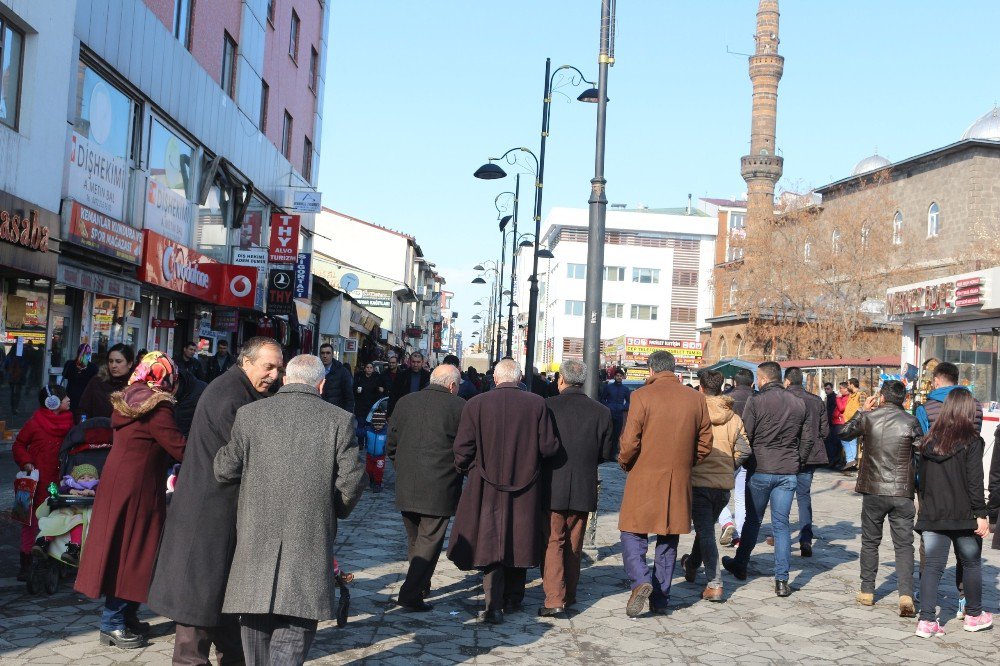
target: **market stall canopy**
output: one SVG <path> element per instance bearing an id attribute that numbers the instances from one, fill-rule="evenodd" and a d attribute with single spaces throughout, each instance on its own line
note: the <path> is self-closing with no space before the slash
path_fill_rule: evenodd
<path id="1" fill-rule="evenodd" d="M 730 379 L 735 375 L 738 370 L 743 369 L 747 369 L 756 374 L 758 364 L 747 361 L 736 359 L 723 359 L 705 369 L 721 372 L 725 378 Z"/>

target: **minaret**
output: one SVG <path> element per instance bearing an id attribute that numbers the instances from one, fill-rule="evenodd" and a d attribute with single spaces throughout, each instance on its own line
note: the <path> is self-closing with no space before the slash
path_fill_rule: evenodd
<path id="1" fill-rule="evenodd" d="M 778 33 L 779 21 L 778 0 L 760 0 L 757 14 L 756 47 L 755 54 L 749 58 L 749 73 L 753 88 L 751 143 L 750 154 L 741 158 L 741 174 L 748 186 L 748 224 L 772 218 L 774 210 L 774 188 L 782 174 L 783 158 L 775 154 L 775 134 L 778 84 L 783 72 L 783 57 L 778 54 Z"/>

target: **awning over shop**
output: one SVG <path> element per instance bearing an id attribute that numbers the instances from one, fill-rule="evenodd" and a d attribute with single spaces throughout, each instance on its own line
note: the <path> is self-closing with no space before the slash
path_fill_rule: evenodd
<path id="1" fill-rule="evenodd" d="M 737 371 L 741 369 L 747 369 L 756 374 L 758 364 L 747 361 L 736 359 L 723 359 L 705 369 L 721 372 L 727 379 L 734 377 Z"/>

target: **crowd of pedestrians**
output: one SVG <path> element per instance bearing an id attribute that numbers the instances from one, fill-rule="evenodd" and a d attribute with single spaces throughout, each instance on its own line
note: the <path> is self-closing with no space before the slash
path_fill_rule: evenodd
<path id="1" fill-rule="evenodd" d="M 762 362 L 755 373 L 739 370 L 727 390 L 722 374 L 703 369 L 695 391 L 678 381 L 673 355 L 651 353 L 645 386 L 630 392 L 618 371 L 594 401 L 582 391 L 589 369 L 580 361 L 566 359 L 553 383 L 536 376 L 527 392 L 517 362 L 504 358 L 483 376 L 471 368 L 463 375 L 453 355 L 431 370 L 420 352 L 389 358 L 382 372 L 365 362 L 356 376 L 323 344 L 319 356 L 299 355 L 286 362 L 278 342 L 261 336 L 246 341 L 235 358 L 224 348 L 203 360 L 189 344 L 175 360 L 155 350 L 135 358 L 128 346 L 113 347 L 99 368 L 81 346 L 68 387 L 48 386 L 13 448 L 18 467 L 57 482 L 59 447 L 75 420 L 109 417 L 114 441 L 101 472 L 75 588 L 87 596 L 104 598 L 99 641 L 122 648 L 142 647 L 150 627 L 136 615 L 140 603 L 175 622 L 174 664 L 206 664 L 213 646 L 220 664 L 303 663 L 319 623 L 347 610 L 332 603 L 341 572 L 334 557 L 337 520 L 347 517 L 363 492 L 366 474 L 359 453 L 376 429 L 396 474 L 396 502 L 406 540 L 408 569 L 395 603 L 406 612 L 430 613 L 433 575 L 442 551 L 460 570 L 481 572 L 485 603 L 482 620 L 493 625 L 522 610 L 528 569 L 540 567 L 545 600 L 537 615 L 560 618 L 576 605 L 584 532 L 598 501 L 600 464 L 616 462 L 627 474 L 618 520 L 623 567 L 632 587 L 624 612 L 630 617 L 668 612 L 680 535 L 696 532 L 692 551 L 679 559 L 683 578 L 694 583 L 704 568 L 704 601 L 724 601 L 724 572 L 744 581 L 770 507 L 776 596 L 791 596 L 792 503 L 798 501 L 798 555 L 810 558 L 814 545 L 811 486 L 816 469 L 836 462 L 831 436 L 843 442 L 843 465 L 858 468 L 862 540 L 858 604 L 873 605 L 880 543 L 886 518 L 895 549 L 900 616 L 919 617 L 916 634 L 927 638 L 943 634 L 936 616 L 937 591 L 951 548 L 956 554 L 965 630 L 989 629 L 993 616 L 982 607 L 982 543 L 1000 506 L 1000 441 L 988 450 L 979 435 L 983 409 L 959 383 L 955 365 L 939 363 L 929 399 L 912 415 L 903 409 L 906 386 L 888 380 L 870 397 L 854 381 L 823 399 L 806 391 L 802 370 Z M 168 509 L 162 480 L 176 462 L 182 466 Z M 25 528 L 21 552 L 29 557 L 38 532 Z M 719 544 L 736 546 L 733 557 L 719 557 Z M 915 560 L 919 562 L 920 597 L 914 595 Z M 920 555 L 914 556 L 913 532 L 920 534 Z M 372 417 L 382 403 L 385 420 Z"/>

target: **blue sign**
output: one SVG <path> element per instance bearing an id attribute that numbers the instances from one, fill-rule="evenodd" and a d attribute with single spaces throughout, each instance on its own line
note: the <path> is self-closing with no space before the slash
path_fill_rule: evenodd
<path id="1" fill-rule="evenodd" d="M 298 253 L 295 267 L 293 295 L 294 298 L 309 298 L 311 291 L 311 254 L 305 253 Z"/>

